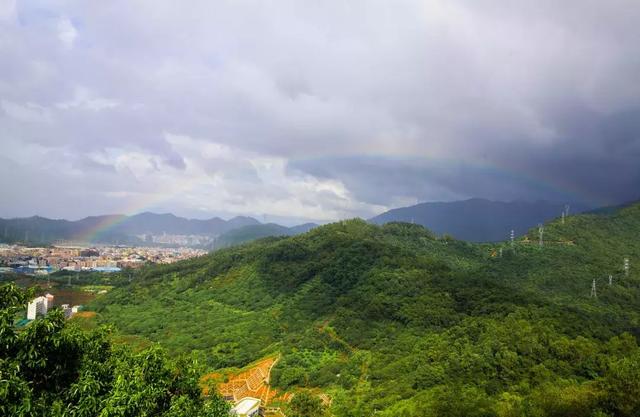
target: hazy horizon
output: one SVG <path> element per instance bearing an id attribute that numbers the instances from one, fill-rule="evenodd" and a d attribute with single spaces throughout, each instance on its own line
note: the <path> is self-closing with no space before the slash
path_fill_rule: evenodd
<path id="1" fill-rule="evenodd" d="M 11 219 L 35 217 L 41 217 L 55 220 L 78 221 L 90 217 L 123 216 L 133 216 L 145 214 L 164 215 L 170 215 L 191 220 L 209 220 L 215 218 L 219 218 L 227 221 L 233 218 L 240 217 L 248 217 L 253 218 L 263 224 L 272 223 L 290 227 L 307 223 L 326 224 L 333 221 L 283 216 L 273 216 L 253 214 L 238 215 L 234 214 L 213 214 L 207 215 L 203 213 L 198 213 L 194 216 L 179 213 L 144 210 L 144 211 L 126 214 L 124 213 L 105 213 L 91 214 L 75 218 L 69 218 L 65 217 L 57 218 L 48 217 L 40 214 L 35 214 L 23 216 L 5 217 L 0 216 L 0 218 Z M 608 206 L 590 206 L 582 202 L 574 201 L 556 201 L 540 199 L 538 200 L 527 200 L 519 199 L 508 201 L 492 200 L 479 197 L 471 197 L 466 199 L 447 201 L 426 201 L 417 203 L 414 205 L 431 204 L 441 204 L 461 202 L 472 200 L 485 200 L 497 203 L 543 203 L 559 204 L 578 205 L 583 208 L 592 209 L 602 208 Z M 387 210 L 375 214 L 369 218 L 355 217 L 334 220 L 334 221 L 345 220 L 353 218 L 360 218 L 367 220 L 392 210 L 414 206 L 415 205 L 405 206 L 391 207 Z"/>

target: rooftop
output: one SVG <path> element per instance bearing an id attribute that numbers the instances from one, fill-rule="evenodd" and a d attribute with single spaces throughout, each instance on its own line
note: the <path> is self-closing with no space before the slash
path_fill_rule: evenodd
<path id="1" fill-rule="evenodd" d="M 245 397 L 238 402 L 232 410 L 241 415 L 246 414 L 254 409 L 260 405 L 260 400 L 255 398 L 249 397 Z"/>

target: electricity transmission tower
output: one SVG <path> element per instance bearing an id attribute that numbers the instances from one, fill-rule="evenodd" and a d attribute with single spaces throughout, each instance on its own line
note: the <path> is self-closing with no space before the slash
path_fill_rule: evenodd
<path id="1" fill-rule="evenodd" d="M 596 283 L 595 277 L 592 282 L 592 285 L 590 297 L 595 298 L 597 298 Z"/>
<path id="2" fill-rule="evenodd" d="M 628 276 L 629 272 L 629 260 L 628 258 L 624 258 L 623 267 L 625 275 L 626 276 Z"/>
<path id="3" fill-rule="evenodd" d="M 561 224 L 565 225 L 565 220 L 569 215 L 569 207 L 571 207 L 567 204 L 566 204 L 561 214 Z"/>
<path id="4" fill-rule="evenodd" d="M 510 233 L 510 241 L 512 249 L 514 247 L 514 243 L 515 233 L 513 229 L 512 229 Z"/>
<path id="5" fill-rule="evenodd" d="M 543 245 L 543 235 L 544 229 L 542 225 L 543 224 L 539 224 L 538 230 L 539 236 L 539 246 L 542 247 Z"/>
<path id="6" fill-rule="evenodd" d="M 611 273 L 608 277 L 609 281 L 609 286 L 613 285 L 612 284 L 612 276 Z"/>

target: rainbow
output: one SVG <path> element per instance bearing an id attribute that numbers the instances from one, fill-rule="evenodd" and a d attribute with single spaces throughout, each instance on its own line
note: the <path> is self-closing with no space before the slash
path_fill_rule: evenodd
<path id="1" fill-rule="evenodd" d="M 385 162 L 392 161 L 414 163 L 415 167 L 422 169 L 426 172 L 433 168 L 437 169 L 442 168 L 443 172 L 466 170 L 476 175 L 482 174 L 495 179 L 496 183 L 503 182 L 509 182 L 514 185 L 524 185 L 533 190 L 539 191 L 539 195 L 548 195 L 559 201 L 590 203 L 600 206 L 604 206 L 614 203 L 604 199 L 600 196 L 585 188 L 581 188 L 564 181 L 560 178 L 550 177 L 543 171 L 528 172 L 521 168 L 513 168 L 506 165 L 491 164 L 483 160 L 445 158 L 437 158 L 425 156 L 407 155 L 388 155 L 366 154 L 355 157 L 355 159 L 365 160 L 375 162 L 380 161 L 383 166 Z M 292 161 L 301 163 L 330 161 L 332 159 L 339 159 L 348 160 L 354 157 L 336 156 L 327 155 L 319 158 L 299 158 Z M 471 197 L 483 197 L 481 196 L 467 196 Z"/>
<path id="2" fill-rule="evenodd" d="M 121 211 L 124 214 L 108 215 L 99 216 L 99 219 L 94 224 L 75 235 L 71 239 L 73 242 L 84 243 L 99 241 L 101 236 L 105 236 L 114 230 L 118 226 L 125 222 L 130 216 L 155 209 L 161 203 L 188 192 L 197 184 L 193 182 L 188 183 L 182 182 L 179 186 L 167 191 L 163 193 L 143 194 L 139 194 L 138 197 L 130 200 L 128 205 Z"/>
<path id="3" fill-rule="evenodd" d="M 368 154 L 355 156 L 341 156 L 326 154 L 312 158 L 296 158 L 289 161 L 294 163 L 325 162 L 334 159 L 348 160 L 353 158 L 375 162 L 380 161 L 382 166 L 386 162 L 393 161 L 415 163 L 415 166 L 424 169 L 427 173 L 430 168 L 449 170 L 467 170 L 472 174 L 482 174 L 494 178 L 496 182 L 505 181 L 515 185 L 522 184 L 545 195 L 555 196 L 559 200 L 593 203 L 602 206 L 612 204 L 587 190 L 579 188 L 568 184 L 557 178 L 548 178 L 544 172 L 528 172 L 481 161 L 465 159 L 439 158 L 413 156 Z M 139 199 L 133 202 L 124 210 L 124 214 L 103 216 L 90 228 L 75 236 L 73 240 L 77 242 L 90 242 L 99 240 L 100 236 L 107 234 L 127 220 L 129 216 L 146 211 L 150 211 L 160 203 L 187 192 L 197 184 L 193 183 L 182 183 L 177 191 L 172 190 L 162 194 L 145 194 Z"/>
<path id="4" fill-rule="evenodd" d="M 94 225 L 84 230 L 80 233 L 72 237 L 71 241 L 82 243 L 87 243 L 99 240 L 100 237 L 108 233 L 120 224 L 124 222 L 129 217 L 126 215 L 106 215 L 102 216 L 98 216 L 98 221 L 96 221 Z"/>

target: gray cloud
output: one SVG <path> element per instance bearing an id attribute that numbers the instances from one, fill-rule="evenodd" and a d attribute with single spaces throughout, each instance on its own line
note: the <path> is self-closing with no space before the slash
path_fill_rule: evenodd
<path id="1" fill-rule="evenodd" d="M 79 0 L 6 2 L 0 7 L 0 145 L 5 173 L 0 179 L 6 202 L 0 205 L 0 215 L 42 214 L 75 217 L 92 214 L 153 208 L 191 214 L 247 214 L 327 220 L 353 216 L 369 216 L 393 206 L 428 200 L 447 200 L 475 196 L 503 199 L 585 200 L 596 205 L 638 198 L 640 183 L 640 5 L 634 0 L 595 1 L 431 1 L 279 2 L 193 1 L 188 6 L 159 1 L 87 3 Z"/>

